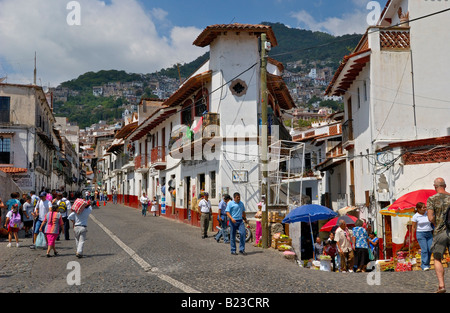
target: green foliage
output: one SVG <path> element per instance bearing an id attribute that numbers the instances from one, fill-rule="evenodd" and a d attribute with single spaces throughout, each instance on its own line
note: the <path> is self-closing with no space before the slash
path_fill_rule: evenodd
<path id="1" fill-rule="evenodd" d="M 180 65 L 175 64 L 172 68 L 162 69 L 158 74 L 163 75 L 172 78 L 179 79 L 179 76 L 181 75 L 182 78 L 186 78 L 190 76 L 191 75 L 203 65 L 209 58 L 209 52 L 206 52 L 205 54 L 199 57 L 195 60 L 191 62 L 186 64 Z M 180 71 L 180 75 L 179 74 L 178 69 L 178 65 Z"/>
<path id="2" fill-rule="evenodd" d="M 270 51 L 269 56 L 273 55 L 273 58 L 283 63 L 292 62 L 301 60 L 305 63 L 311 61 L 329 61 L 331 66 L 336 68 L 345 55 L 348 55 L 358 43 L 361 38 L 360 34 L 347 35 L 339 36 L 335 36 L 322 32 L 293 28 L 289 28 L 283 24 L 277 23 L 263 22 L 263 24 L 271 26 L 279 44 Z"/>
<path id="3" fill-rule="evenodd" d="M 112 82 L 123 82 L 142 81 L 143 79 L 141 75 L 137 74 L 129 74 L 124 71 L 112 70 L 107 71 L 103 70 L 98 72 L 88 72 L 78 77 L 78 78 L 61 84 L 62 87 L 66 87 L 70 89 L 79 91 L 88 89 L 92 89 L 92 87 Z"/>
<path id="4" fill-rule="evenodd" d="M 109 98 L 103 97 L 95 97 L 91 92 L 78 96 L 70 97 L 66 103 L 59 102 L 55 102 L 54 105 L 55 116 L 60 117 L 68 117 L 70 122 L 76 122 L 80 128 L 84 128 L 103 120 L 108 122 L 122 117 L 123 110 L 121 107 L 124 101 L 120 98 L 116 100 L 110 96 Z"/>

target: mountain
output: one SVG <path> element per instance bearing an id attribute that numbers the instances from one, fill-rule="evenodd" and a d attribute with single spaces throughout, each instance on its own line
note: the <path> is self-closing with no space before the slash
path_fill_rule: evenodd
<path id="1" fill-rule="evenodd" d="M 192 62 L 184 64 L 178 64 L 151 74 L 142 74 L 128 73 L 122 70 L 104 70 L 96 73 L 88 72 L 75 79 L 62 83 L 60 87 L 64 87 L 78 91 L 80 95 L 68 97 L 68 101 L 64 103 L 60 102 L 55 104 L 55 115 L 60 116 L 68 116 L 70 121 L 77 122 L 80 127 L 86 127 L 102 119 L 108 121 L 121 116 L 122 99 L 115 100 L 103 97 L 93 97 L 92 92 L 92 87 L 115 82 L 131 82 L 136 81 L 144 83 L 143 94 L 152 93 L 146 88 L 149 77 L 168 77 L 174 79 L 187 78 L 209 59 L 209 51 Z M 289 62 L 295 62 L 300 60 L 306 63 L 313 61 L 326 61 L 327 65 L 336 70 L 344 56 L 350 53 L 358 43 L 362 35 L 358 34 L 339 36 L 335 36 L 322 32 L 291 28 L 279 23 L 262 22 L 271 26 L 279 44 L 270 51 L 269 56 L 281 62 L 285 65 Z"/>
<path id="2" fill-rule="evenodd" d="M 280 23 L 263 22 L 262 24 L 271 26 L 278 41 L 278 46 L 273 48 L 268 55 L 284 64 L 301 60 L 305 63 L 311 61 L 330 61 L 337 68 L 341 60 L 355 48 L 362 36 L 361 34 L 357 34 L 338 36 L 334 36 L 327 33 L 294 28 L 290 28 Z"/>
<path id="3" fill-rule="evenodd" d="M 74 90 L 82 90 L 87 88 L 92 89 L 92 87 L 112 82 L 123 82 L 142 81 L 143 79 L 141 75 L 137 74 L 129 74 L 124 71 L 112 70 L 107 71 L 103 70 L 96 73 L 92 72 L 88 72 L 82 75 L 81 75 L 76 79 L 61 83 L 61 87 L 65 87 Z"/>

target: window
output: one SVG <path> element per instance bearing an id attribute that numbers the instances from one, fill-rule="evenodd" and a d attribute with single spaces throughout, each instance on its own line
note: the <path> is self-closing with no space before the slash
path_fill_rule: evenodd
<path id="1" fill-rule="evenodd" d="M 357 98 L 358 102 L 357 102 L 358 104 L 358 109 L 359 109 L 361 105 L 361 101 L 360 88 L 358 88 L 357 91 L 358 100 Z"/>
<path id="2" fill-rule="evenodd" d="M 207 110 L 208 112 L 208 92 L 205 90 L 203 90 L 197 94 L 195 98 L 195 107 L 194 111 L 195 113 L 195 117 L 201 117 Z"/>
<path id="3" fill-rule="evenodd" d="M 367 84 L 365 80 L 364 82 L 364 101 L 367 101 L 368 99 Z"/>
<path id="4" fill-rule="evenodd" d="M 11 140 L 10 138 L 6 138 L 0 137 L 0 164 L 11 164 Z"/>
<path id="5" fill-rule="evenodd" d="M 192 123 L 192 100 L 190 100 L 183 104 L 183 105 L 181 113 L 181 122 L 183 125 L 190 126 Z"/>
<path id="6" fill-rule="evenodd" d="M 10 121 L 10 97 L 0 97 L 0 123 L 9 123 Z"/>

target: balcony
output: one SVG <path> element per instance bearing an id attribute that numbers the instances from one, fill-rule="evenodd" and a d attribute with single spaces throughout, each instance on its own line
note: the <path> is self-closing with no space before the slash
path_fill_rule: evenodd
<path id="1" fill-rule="evenodd" d="M 138 172 L 144 172 L 148 171 L 148 156 L 146 155 L 139 155 L 134 159 L 135 169 Z"/>
<path id="2" fill-rule="evenodd" d="M 410 31 L 409 27 L 395 27 L 388 30 L 380 30 L 380 46 L 381 50 L 410 50 Z"/>
<path id="3" fill-rule="evenodd" d="M 342 143 L 339 143 L 339 144 L 327 152 L 326 155 L 327 158 L 332 158 L 343 155 Z"/>
<path id="4" fill-rule="evenodd" d="M 172 132 L 169 144 L 169 149 L 171 157 L 175 159 L 190 158 L 194 157 L 202 159 L 203 155 L 203 151 L 206 144 L 212 145 L 207 149 L 214 153 L 217 144 L 221 143 L 220 132 L 220 121 L 219 114 L 215 113 L 207 113 L 197 120 L 189 127 L 182 125 L 177 129 Z"/>
<path id="5" fill-rule="evenodd" d="M 163 170 L 165 169 L 167 164 L 166 157 L 166 147 L 164 147 L 160 146 L 160 147 L 153 148 L 151 152 L 151 167 L 156 169 L 157 170 Z"/>
<path id="6" fill-rule="evenodd" d="M 354 148 L 353 126 L 353 120 L 349 118 L 342 126 L 342 148 L 347 149 L 345 150 L 350 150 Z"/>

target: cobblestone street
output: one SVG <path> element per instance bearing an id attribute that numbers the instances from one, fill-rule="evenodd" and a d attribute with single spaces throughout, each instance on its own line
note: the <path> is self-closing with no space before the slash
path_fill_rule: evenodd
<path id="1" fill-rule="evenodd" d="M 380 273 L 379 284 L 368 284 L 368 273 L 332 273 L 300 268 L 296 262 L 285 259 L 281 252 L 271 249 L 264 250 L 247 244 L 247 256 L 234 256 L 230 254 L 229 247 L 222 243 L 218 244 L 212 237 L 201 239 L 200 229 L 161 217 L 142 217 L 138 210 L 118 205 L 109 204 L 93 211 L 94 219 L 90 219 L 88 227 L 88 240 L 85 246 L 86 258 L 80 259 L 75 258 L 75 244 L 72 229 L 69 241 L 62 240 L 57 242 L 58 257 L 47 258 L 44 250 L 30 250 L 31 239 L 20 239 L 21 247 L 6 248 L 7 240 L 3 239 L 0 243 L 0 281 L 2 292 L 27 293 L 45 292 L 116 293 L 196 293 L 392 293 L 430 293 L 435 291 L 437 282 L 434 271 L 394 272 Z M 72 269 L 67 266 L 72 261 L 79 262 L 81 269 L 81 285 L 69 286 L 67 278 Z"/>

